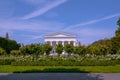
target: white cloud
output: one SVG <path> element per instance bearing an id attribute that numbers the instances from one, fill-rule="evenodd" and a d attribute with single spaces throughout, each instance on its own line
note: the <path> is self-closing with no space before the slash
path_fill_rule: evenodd
<path id="1" fill-rule="evenodd" d="M 1 21 L 0 22 L 0 28 L 1 30 L 12 31 L 14 30 L 25 31 L 37 32 L 42 31 L 53 31 L 58 30 L 64 27 L 64 24 L 63 23 L 48 21 L 50 22 L 46 21 L 23 21 L 19 20 L 21 21 L 17 20 L 3 20 Z"/>
<path id="2" fill-rule="evenodd" d="M 24 19 L 29 19 L 42 15 L 48 11 L 54 8 L 67 1 L 68 0 L 57 0 L 53 2 L 49 4 L 48 4 L 45 6 L 29 14 L 28 14 L 21 18 Z"/>
<path id="3" fill-rule="evenodd" d="M 43 35 L 47 34 L 51 32 L 55 32 L 61 30 L 64 26 L 65 28 L 65 24 L 63 23 L 55 22 L 51 21 L 47 22 L 49 21 L 32 21 L 34 20 L 30 21 L 19 20 L 13 19 L 8 20 L 4 19 L 6 20 L 0 20 L 0 31 L 1 29 L 0 34 L 0 36 L 3 36 L 4 37 L 6 32 L 10 33 L 10 38 L 13 39 L 14 39 L 21 43 L 26 43 L 24 44 L 29 43 L 38 42 L 36 41 L 40 42 L 39 39 L 42 40 L 43 40 Z"/>
<path id="4" fill-rule="evenodd" d="M 70 27 L 65 28 L 65 30 L 66 30 L 78 27 L 88 25 L 96 23 L 102 21 L 110 19 L 115 17 L 120 16 L 120 13 L 116 14 L 115 14 L 108 16 L 106 16 L 102 18 L 92 20 L 85 22 L 73 25 L 68 26 Z"/>

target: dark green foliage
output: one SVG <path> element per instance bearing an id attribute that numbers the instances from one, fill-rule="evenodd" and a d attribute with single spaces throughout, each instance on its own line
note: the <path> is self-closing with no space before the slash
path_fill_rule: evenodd
<path id="1" fill-rule="evenodd" d="M 31 54 L 33 54 L 37 56 L 40 54 L 43 55 L 44 54 L 43 49 L 43 45 L 39 44 L 29 44 L 31 45 L 27 45 L 20 48 L 20 53 L 24 55 Z"/>
<path id="2" fill-rule="evenodd" d="M 70 55 L 72 55 L 70 54 L 74 52 L 74 46 L 71 44 L 67 44 L 64 46 L 64 50 Z"/>
<path id="3" fill-rule="evenodd" d="M 18 50 L 13 50 L 9 53 L 12 55 L 20 55 L 20 51 Z"/>
<path id="4" fill-rule="evenodd" d="M 115 36 L 120 36 L 120 17 L 118 21 L 117 22 L 118 27 L 119 26 L 115 33 L 117 35 Z"/>
<path id="5" fill-rule="evenodd" d="M 28 55 L 24 56 L 21 55 L 17 56 L 1 56 L 0 59 L 0 65 L 7 65 L 22 66 L 109 66 L 116 65 L 120 64 L 120 58 L 116 56 L 112 57 L 112 55 L 110 56 L 105 57 L 107 56 L 88 56 L 90 57 L 84 56 L 86 57 L 78 56 L 70 56 L 64 57 L 60 56 L 52 58 L 50 57 L 41 57 L 37 58 L 32 55 Z"/>
<path id="6" fill-rule="evenodd" d="M 0 65 L 12 65 L 10 64 L 16 60 L 13 59 L 0 59 Z"/>
<path id="7" fill-rule="evenodd" d="M 120 28 L 120 17 L 118 21 L 117 20 L 117 24 Z"/>
<path id="8" fill-rule="evenodd" d="M 116 30 L 116 33 L 115 31 L 116 36 L 120 36 L 120 27 Z"/>
<path id="9" fill-rule="evenodd" d="M 62 44 L 58 44 L 56 48 L 56 52 L 59 54 L 61 54 L 63 52 L 63 48 Z"/>
<path id="10" fill-rule="evenodd" d="M 48 55 L 49 55 L 51 50 L 52 50 L 52 46 L 51 46 L 48 44 L 44 44 L 43 47 L 44 52 Z"/>
<path id="11" fill-rule="evenodd" d="M 119 49 L 120 51 L 120 36 L 116 36 L 118 37 L 114 37 L 111 39 L 112 43 L 112 51 L 115 55 Z"/>
<path id="12" fill-rule="evenodd" d="M 103 55 L 112 54 L 112 43 L 111 39 L 104 39 L 102 40 L 96 41 L 96 42 L 88 46 L 88 50 L 87 48 L 88 53 L 90 53 L 98 55 Z"/>
<path id="13" fill-rule="evenodd" d="M 28 55 L 26 54 L 32 55 L 30 54 L 38 56 L 39 55 L 43 55 L 45 52 L 48 56 L 49 55 L 51 50 L 52 50 L 52 47 L 48 44 L 29 44 L 31 45 L 22 46 L 20 49 L 20 53 L 24 55 Z"/>
<path id="14" fill-rule="evenodd" d="M 62 57 L 56 57 L 52 58 L 48 57 L 40 58 L 36 60 L 37 59 L 25 59 L 25 58 L 18 60 L 13 61 L 11 65 L 18 66 L 107 66 L 116 65 L 120 64 L 120 59 L 112 58 L 113 57 L 109 58 L 110 57 L 106 58 L 108 57 L 101 58 L 103 57 L 95 57 L 97 56 L 93 57 L 75 57 L 71 56 L 66 58 Z"/>
<path id="15" fill-rule="evenodd" d="M 4 49 L 9 55 L 10 51 L 14 50 L 18 50 L 20 46 L 21 45 L 16 42 L 17 41 L 7 39 L 5 38 L 1 38 L 0 36 L 0 47 Z"/>
<path id="16" fill-rule="evenodd" d="M 85 55 L 86 52 L 84 51 L 86 50 L 85 46 L 77 46 L 75 47 L 74 48 L 74 54 L 83 55 Z"/>
<path id="17" fill-rule="evenodd" d="M 96 55 L 101 55 L 100 49 L 100 45 L 98 44 L 93 44 L 95 45 L 91 45 L 87 47 L 87 52 L 86 50 L 87 54 Z"/>
<path id="18" fill-rule="evenodd" d="M 6 55 L 6 51 L 0 47 L 0 55 Z"/>

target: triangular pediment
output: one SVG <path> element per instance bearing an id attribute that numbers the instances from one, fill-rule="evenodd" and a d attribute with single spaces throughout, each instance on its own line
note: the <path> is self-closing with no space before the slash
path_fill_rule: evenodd
<path id="1" fill-rule="evenodd" d="M 44 36 L 45 37 L 77 37 L 73 35 L 67 33 L 59 32 L 60 33 L 55 33 Z"/>

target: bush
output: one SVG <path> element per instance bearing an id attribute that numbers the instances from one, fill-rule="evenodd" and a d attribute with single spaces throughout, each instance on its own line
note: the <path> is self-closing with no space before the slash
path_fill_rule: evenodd
<path id="1" fill-rule="evenodd" d="M 6 51 L 4 49 L 0 48 L 0 55 L 5 55 L 6 53 Z"/>
<path id="2" fill-rule="evenodd" d="M 10 64 L 16 60 L 13 59 L 0 59 L 0 65 L 12 65 Z"/>
<path id="3" fill-rule="evenodd" d="M 13 50 L 9 53 L 12 55 L 20 55 L 20 51 L 18 50 Z"/>
<path id="4" fill-rule="evenodd" d="M 60 57 L 56 57 L 52 58 L 48 57 L 35 59 L 32 59 L 25 57 L 22 59 L 22 58 L 13 62 L 12 65 L 21 66 L 107 66 L 120 64 L 120 59 L 109 58 L 108 56 L 108 58 L 106 57 L 103 58 L 101 57 L 96 58 L 92 57 L 91 58 L 85 57 L 86 58 L 80 57 L 77 58 L 73 57 L 66 57 L 68 58 Z"/>
<path id="5" fill-rule="evenodd" d="M 26 56 L 21 55 L 17 56 L 13 55 L 2 55 L 4 56 L 0 56 L 0 65 L 7 65 L 22 66 L 109 66 L 116 65 L 120 64 L 120 55 L 116 55 L 104 56 L 94 56 L 88 57 L 76 56 L 62 57 L 58 56 L 60 57 L 45 57 L 41 56 L 37 58 L 32 55 L 24 55 Z"/>

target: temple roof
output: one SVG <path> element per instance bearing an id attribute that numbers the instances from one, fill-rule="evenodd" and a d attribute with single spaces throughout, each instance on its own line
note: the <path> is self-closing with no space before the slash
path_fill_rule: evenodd
<path id="1" fill-rule="evenodd" d="M 63 32 L 56 32 L 58 33 L 49 34 L 44 36 L 44 38 L 52 38 L 63 37 L 67 37 L 70 38 L 68 37 L 72 38 L 76 38 L 76 36 L 74 35 Z"/>

